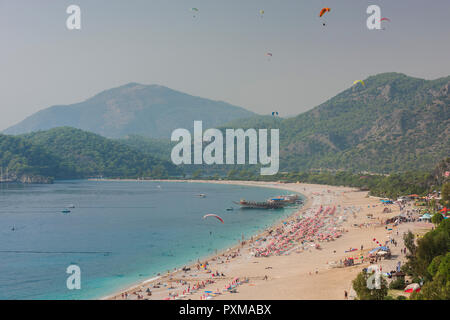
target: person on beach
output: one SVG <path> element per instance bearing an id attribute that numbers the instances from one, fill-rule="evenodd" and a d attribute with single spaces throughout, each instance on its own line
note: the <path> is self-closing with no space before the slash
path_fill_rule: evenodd
<path id="1" fill-rule="evenodd" d="M 348 294 L 346 290 L 344 290 L 344 296 L 347 301 L 348 298 Z"/>

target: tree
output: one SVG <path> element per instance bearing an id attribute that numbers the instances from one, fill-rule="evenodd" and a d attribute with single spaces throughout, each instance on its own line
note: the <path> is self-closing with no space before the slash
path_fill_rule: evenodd
<path id="1" fill-rule="evenodd" d="M 199 169 L 195 171 L 192 175 L 192 179 L 197 179 L 201 177 L 202 171 L 203 170 Z"/>
<path id="2" fill-rule="evenodd" d="M 439 225 L 444 219 L 443 215 L 440 213 L 435 213 L 432 217 L 431 221 L 436 225 Z"/>
<path id="3" fill-rule="evenodd" d="M 407 255 L 408 261 L 404 266 L 412 275 L 426 281 L 419 293 L 413 293 L 410 299 L 437 300 L 450 300 L 450 221 L 445 218 L 436 228 L 436 229 L 425 234 L 423 238 L 419 240 L 415 251 L 414 255 Z"/>
<path id="4" fill-rule="evenodd" d="M 411 231 L 407 231 L 409 232 L 403 236 L 404 243 L 409 252 L 411 256 L 415 255 L 416 249 L 416 247 L 414 239 L 414 235 Z"/>
<path id="5" fill-rule="evenodd" d="M 450 183 L 446 183 L 442 186 L 441 193 L 441 204 L 447 207 L 449 207 L 450 205 Z"/>
<path id="6" fill-rule="evenodd" d="M 387 295 L 388 291 L 387 281 L 380 274 L 380 288 L 378 289 L 376 288 L 370 289 L 368 283 L 369 277 L 376 276 L 375 274 L 362 271 L 358 275 L 352 282 L 353 288 L 357 294 L 358 299 L 363 300 L 384 300 Z"/>
<path id="7" fill-rule="evenodd" d="M 229 170 L 227 174 L 227 178 L 231 180 L 235 178 L 237 174 L 237 170 L 236 169 L 232 169 L 230 170 Z"/>
<path id="8" fill-rule="evenodd" d="M 412 294 L 411 299 L 416 300 L 450 300 L 450 253 L 448 252 L 445 256 L 443 255 L 435 257 L 430 265 L 429 264 L 428 270 L 434 279 L 430 282 L 428 282 L 422 287 L 420 292 Z"/>

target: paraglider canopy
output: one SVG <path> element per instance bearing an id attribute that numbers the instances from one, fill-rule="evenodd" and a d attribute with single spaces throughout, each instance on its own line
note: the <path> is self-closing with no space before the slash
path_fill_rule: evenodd
<path id="1" fill-rule="evenodd" d="M 380 22 L 381 21 L 386 21 L 390 22 L 390 19 L 386 18 L 381 18 Z"/>
<path id="2" fill-rule="evenodd" d="M 196 13 L 200 12 L 199 11 L 199 9 L 197 8 L 191 8 L 190 11 L 194 13 L 193 17 L 195 18 L 196 17 L 195 14 Z"/>
<path id="3" fill-rule="evenodd" d="M 209 217 L 213 217 L 217 219 L 223 223 L 224 223 L 224 220 L 219 216 L 215 214 L 206 214 L 204 217 L 203 215 L 203 219 L 205 219 Z"/>
<path id="4" fill-rule="evenodd" d="M 325 13 L 330 12 L 331 9 L 326 7 L 324 8 L 322 8 L 319 14 L 319 17 L 322 17 Z"/>
<path id="5" fill-rule="evenodd" d="M 361 80 L 355 80 L 353 83 L 354 85 L 360 83 L 364 86 L 365 86 L 365 83 Z"/>

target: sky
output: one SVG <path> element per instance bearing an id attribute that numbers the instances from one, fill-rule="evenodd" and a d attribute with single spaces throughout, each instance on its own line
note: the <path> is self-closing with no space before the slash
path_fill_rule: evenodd
<path id="1" fill-rule="evenodd" d="M 30 115 L 49 106 L 81 102 L 104 90 L 132 82 L 163 85 L 193 95 L 234 104 L 260 114 L 268 114 L 275 110 L 282 116 L 296 115 L 312 108 L 351 86 L 354 80 L 385 72 L 399 72 L 416 77 L 434 79 L 450 75 L 450 0 L 169 0 L 34 0 L 0 0 L 0 131 L 15 124 Z M 366 9 L 371 3 L 380 6 L 382 16 L 389 18 L 391 22 L 383 22 L 383 30 L 369 30 L 366 25 L 367 16 Z M 67 30 L 66 25 L 66 8 L 73 3 L 81 7 L 81 30 Z M 332 10 L 321 19 L 317 15 L 322 7 L 328 7 Z M 191 10 L 194 6 L 200 10 L 194 18 Z M 274 55 L 269 59 L 266 55 L 267 51 Z M 260 10 L 266 11 L 261 18 Z"/>

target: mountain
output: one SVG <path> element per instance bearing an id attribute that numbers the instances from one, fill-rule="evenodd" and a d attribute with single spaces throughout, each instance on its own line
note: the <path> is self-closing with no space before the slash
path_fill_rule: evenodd
<path id="1" fill-rule="evenodd" d="M 60 127 L 45 131 L 41 131 L 23 135 L 22 137 L 37 146 L 44 148 L 49 152 L 59 158 L 63 166 L 74 169 L 75 173 L 71 178 L 77 177 L 80 178 L 104 176 L 104 177 L 115 178 L 159 177 L 159 178 L 180 174 L 175 165 L 154 155 L 142 152 L 138 150 L 123 144 L 118 141 L 106 138 L 96 134 L 78 129 L 67 127 Z"/>
<path id="2" fill-rule="evenodd" d="M 2 180 L 37 183 L 47 183 L 55 179 L 68 179 L 97 177 L 102 176 L 108 178 L 136 178 L 141 177 L 162 178 L 179 175 L 181 171 L 170 162 L 128 146 L 118 141 L 109 139 L 96 134 L 68 127 L 62 127 L 44 131 L 17 136 L 0 135 L 0 165 L 2 169 Z"/>
<path id="3" fill-rule="evenodd" d="M 435 163 L 450 155 L 450 77 L 433 80 L 418 79 L 397 73 L 384 73 L 364 79 L 365 86 L 359 83 L 309 111 L 288 119 L 257 117 L 228 123 L 223 127 L 246 128 L 280 128 L 280 171 L 297 171 L 317 169 L 364 171 L 380 173 L 413 170 L 431 170 Z"/>
<path id="4" fill-rule="evenodd" d="M 102 92 L 84 102 L 63 106 L 53 106 L 40 111 L 30 116 L 21 122 L 5 130 L 5 134 L 22 134 L 64 126 L 72 127 L 96 133 L 109 138 L 119 138 L 134 134 L 155 138 L 169 138 L 173 130 L 179 128 L 193 129 L 193 120 L 202 120 L 204 127 L 216 127 L 226 122 L 241 118 L 254 116 L 255 114 L 242 108 L 222 102 L 196 97 L 158 85 L 144 85 L 136 83 L 129 84 Z"/>
<path id="5" fill-rule="evenodd" d="M 150 154 L 158 155 L 159 158 L 169 161 L 171 160 L 171 154 L 172 148 L 178 143 L 172 141 L 168 139 L 157 139 L 145 137 L 137 135 L 130 135 L 124 138 L 116 140 L 117 141 L 135 149 L 145 153 Z"/>
<path id="6" fill-rule="evenodd" d="M 59 158 L 51 153 L 43 147 L 38 145 L 33 144 L 28 140 L 21 137 L 9 136 L 0 134 L 0 162 L 1 172 L 0 181 L 14 181 L 34 183 L 47 183 L 52 181 L 52 177 L 59 177 L 63 178 L 67 174 L 70 176 L 75 174 L 75 172 L 62 164 Z"/>

